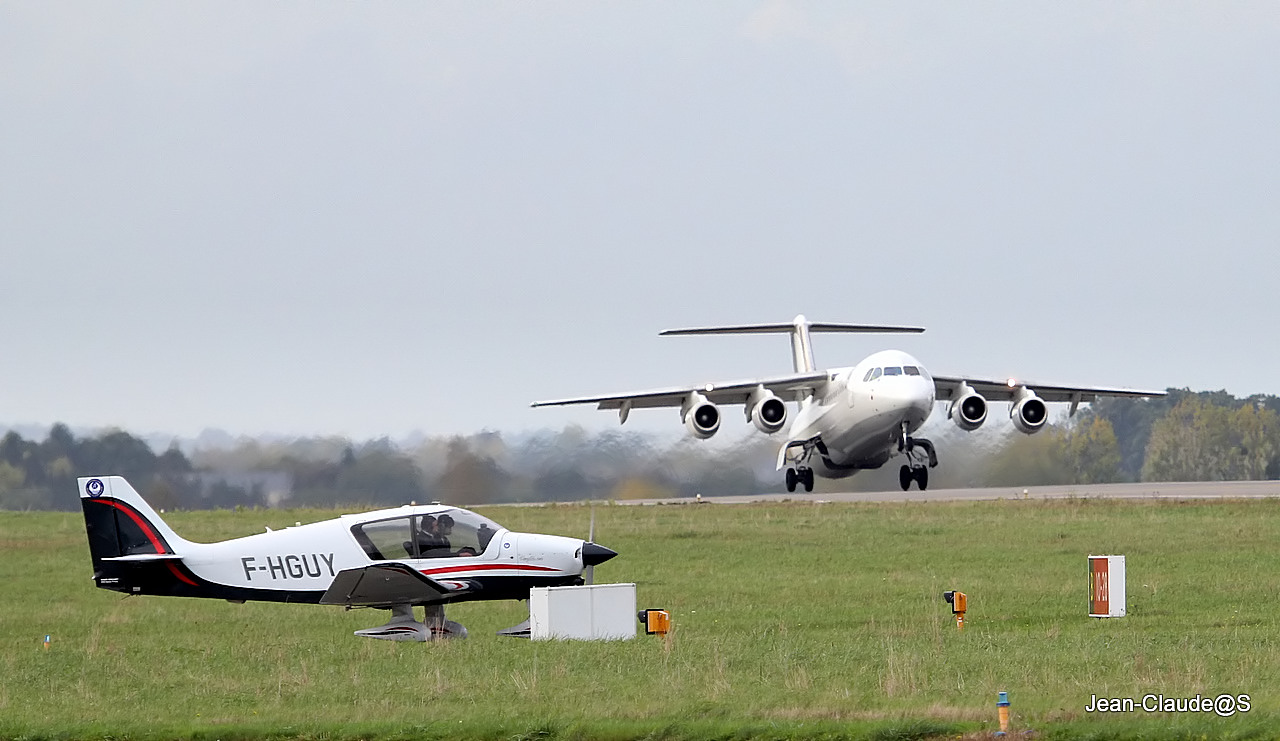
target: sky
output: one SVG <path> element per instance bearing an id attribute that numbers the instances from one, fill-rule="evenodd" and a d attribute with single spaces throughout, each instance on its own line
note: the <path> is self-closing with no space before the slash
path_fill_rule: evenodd
<path id="1" fill-rule="evenodd" d="M 587 407 L 531 410 L 533 400 L 789 373 L 786 337 L 658 337 L 663 328 L 791 320 L 922 325 L 921 336 L 816 336 L 817 364 L 842 367 L 887 346 L 910 351 L 932 371 L 1066 383 L 1280 394 L 1277 281 L 1280 269 L 1280 4 L 1222 2 L 788 3 L 766 2 L 456 3 L 408 2 L 4 2 L 0 16 L 0 424 L 114 426 L 140 432 L 385 436 L 616 426 L 616 416 Z M 627 428 L 679 431 L 675 410 L 637 411 Z"/>

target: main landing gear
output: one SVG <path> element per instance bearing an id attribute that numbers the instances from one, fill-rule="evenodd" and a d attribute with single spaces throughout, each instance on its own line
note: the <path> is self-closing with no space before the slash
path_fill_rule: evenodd
<path id="1" fill-rule="evenodd" d="M 799 466 L 795 468 L 787 468 L 785 475 L 785 481 L 787 492 L 794 492 L 798 484 L 802 484 L 806 492 L 812 492 L 814 484 L 814 473 L 813 469 L 803 466 Z"/>
<path id="2" fill-rule="evenodd" d="M 806 464 L 816 451 L 825 453 L 821 440 L 816 437 L 811 439 L 802 441 L 791 441 L 780 451 L 778 465 L 780 469 L 784 463 L 795 465 L 786 469 L 785 476 L 786 489 L 789 493 L 796 491 L 797 487 L 803 485 L 805 492 L 812 492 L 814 485 L 814 470 Z"/>
<path id="3" fill-rule="evenodd" d="M 935 450 L 931 441 L 920 438 L 913 438 L 907 435 L 905 424 L 899 441 L 898 450 L 906 455 L 908 462 L 900 467 L 899 483 L 903 491 L 909 490 L 913 480 L 918 486 L 919 490 L 924 491 L 928 488 L 928 469 L 937 466 L 938 462 Z"/>
<path id="4" fill-rule="evenodd" d="M 357 636 L 397 641 L 417 641 L 421 642 L 454 638 L 467 638 L 467 629 L 459 623 L 445 619 L 443 605 L 437 604 L 424 606 L 424 618 L 422 622 L 415 620 L 412 605 L 403 604 L 391 606 L 392 616 L 390 622 L 376 628 L 354 631 Z"/>

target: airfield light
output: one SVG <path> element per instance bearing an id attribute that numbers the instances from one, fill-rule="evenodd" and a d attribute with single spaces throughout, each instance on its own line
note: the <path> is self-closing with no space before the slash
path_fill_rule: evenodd
<path id="1" fill-rule="evenodd" d="M 1002 736 L 1007 735 L 1009 725 L 1010 711 L 1009 709 L 1010 705 L 1007 691 L 999 691 L 997 704 L 1000 729 L 995 735 Z"/>
<path id="2" fill-rule="evenodd" d="M 44 638 L 43 647 L 46 650 L 50 648 L 51 636 L 47 634 Z"/>
<path id="3" fill-rule="evenodd" d="M 967 610 L 967 594 L 957 591 L 947 591 L 943 593 L 943 598 L 947 603 L 952 605 L 953 614 L 955 614 L 958 630 L 963 630 L 964 626 L 964 617 Z"/>
<path id="4" fill-rule="evenodd" d="M 668 611 L 664 609 L 645 609 L 638 613 L 639 622 L 645 626 L 646 634 L 653 635 L 655 634 L 664 635 L 668 634 L 670 630 L 670 616 Z"/>

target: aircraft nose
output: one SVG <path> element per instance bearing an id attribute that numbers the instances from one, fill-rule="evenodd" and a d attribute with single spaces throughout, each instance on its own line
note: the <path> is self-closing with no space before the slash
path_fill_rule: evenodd
<path id="1" fill-rule="evenodd" d="M 582 559 L 584 566 L 593 566 L 604 562 L 616 556 L 616 552 L 606 547 L 590 542 L 585 542 L 582 548 Z"/>

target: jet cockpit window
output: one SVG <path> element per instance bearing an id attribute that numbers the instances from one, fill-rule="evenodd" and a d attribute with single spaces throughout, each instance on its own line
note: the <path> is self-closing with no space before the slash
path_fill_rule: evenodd
<path id="1" fill-rule="evenodd" d="M 903 369 L 905 374 L 911 376 L 917 376 L 921 375 L 919 368 L 915 366 L 904 366 Z"/>
<path id="2" fill-rule="evenodd" d="M 873 368 L 868 370 L 864 377 L 863 382 L 869 382 L 873 377 L 874 372 L 877 370 Z"/>
<path id="3" fill-rule="evenodd" d="M 484 552 L 493 536 L 501 527 L 494 522 L 472 512 L 458 509 L 450 509 L 438 513 L 364 523 L 352 527 L 352 534 L 372 560 L 392 560 L 410 558 L 476 557 Z"/>
<path id="4" fill-rule="evenodd" d="M 882 368 L 876 368 L 871 371 L 870 380 L 874 381 L 875 380 L 881 377 L 882 373 Z"/>
<path id="5" fill-rule="evenodd" d="M 903 374 L 903 369 L 900 367 L 884 367 L 884 376 L 898 376 Z"/>

